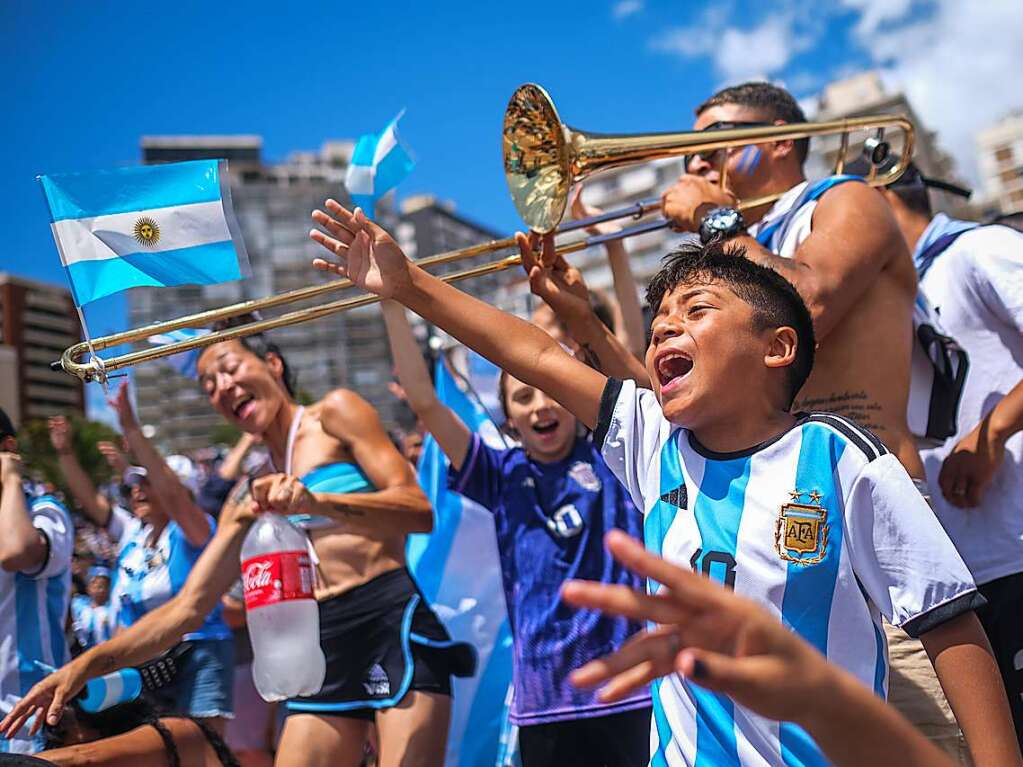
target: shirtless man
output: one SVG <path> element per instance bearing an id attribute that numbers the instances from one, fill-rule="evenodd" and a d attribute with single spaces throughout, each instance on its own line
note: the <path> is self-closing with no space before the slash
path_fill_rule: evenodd
<path id="1" fill-rule="evenodd" d="M 877 434 L 915 479 L 924 480 L 924 469 L 907 424 L 913 308 L 916 292 L 916 272 L 893 215 L 881 193 L 859 182 L 840 183 L 828 189 L 815 202 L 798 200 L 807 184 L 802 167 L 807 153 L 807 140 L 775 142 L 736 148 L 688 159 L 687 173 L 662 195 L 663 212 L 680 231 L 718 233 L 745 246 L 749 257 L 780 272 L 797 288 L 810 310 L 819 344 L 814 370 L 793 406 L 795 410 L 824 410 L 846 415 Z M 698 108 L 695 130 L 805 122 L 801 109 L 788 92 L 767 83 L 748 83 L 722 90 Z M 732 228 L 730 211 L 740 200 L 781 193 L 782 199 L 743 212 Z M 787 226 L 764 246 L 773 223 L 792 210 Z M 726 187 L 718 186 L 724 162 Z"/>
<path id="2" fill-rule="evenodd" d="M 917 289 L 916 269 L 890 206 L 879 191 L 855 181 L 809 184 L 802 170 L 809 142 L 788 140 L 741 147 L 689 157 L 686 174 L 662 196 L 663 212 L 679 230 L 700 233 L 701 239 L 719 235 L 745 247 L 748 257 L 781 273 L 797 288 L 811 312 L 819 345 L 813 372 L 794 402 L 793 411 L 830 411 L 845 415 L 874 432 L 898 458 L 926 496 L 925 470 L 907 423 L 913 332 L 912 318 Z M 966 744 L 922 645 L 899 629 L 885 624 L 890 660 L 889 701 L 957 762 L 965 763 Z M 695 130 L 805 122 L 805 115 L 789 93 L 768 83 L 756 82 L 725 88 L 696 109 Z M 781 199 L 736 214 L 736 201 L 780 193 Z M 718 185 L 724 171 L 725 186 Z"/>
<path id="3" fill-rule="evenodd" d="M 320 607 L 321 644 L 327 659 L 326 679 L 320 693 L 287 702 L 288 717 L 278 749 L 276 765 L 287 767 L 353 767 L 361 762 L 369 725 L 375 722 L 380 735 L 380 766 L 436 765 L 443 761 L 450 708 L 450 672 L 454 658 L 452 650 L 425 645 L 422 640 L 450 645 L 450 637 L 420 595 L 405 566 L 405 535 L 432 529 L 432 512 L 410 465 L 393 446 L 372 407 L 352 391 L 338 389 L 305 409 L 294 400 L 285 359 L 277 348 L 258 336 L 211 345 L 198 360 L 199 381 L 212 406 L 231 424 L 260 437 L 270 452 L 274 472 L 253 482 L 251 497 L 244 481 L 233 491 L 221 514 L 219 528 L 195 566 L 180 594 L 126 631 L 86 653 L 35 686 L 0 725 L 0 734 L 7 734 L 34 711 L 52 725 L 88 679 L 121 667 L 135 665 L 173 646 L 190 627 L 198 624 L 239 576 L 239 557 L 244 536 L 259 509 L 283 513 L 307 528 L 319 561 L 316 594 Z M 405 648 L 411 651 L 412 667 L 406 675 Z"/>

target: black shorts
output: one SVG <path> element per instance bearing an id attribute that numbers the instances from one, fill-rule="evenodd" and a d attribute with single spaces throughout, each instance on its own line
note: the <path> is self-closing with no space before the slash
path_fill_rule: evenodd
<path id="1" fill-rule="evenodd" d="M 397 705 L 411 689 L 451 695 L 450 675 L 471 676 L 475 671 L 476 653 L 470 645 L 453 641 L 420 592 L 408 571 L 402 568 L 385 573 L 349 591 L 319 603 L 320 641 L 327 662 L 324 686 L 314 695 L 289 700 L 286 705 L 288 714 L 308 713 L 372 719 L 376 711 Z"/>
<path id="2" fill-rule="evenodd" d="M 523 767 L 544 767 L 551 764 L 560 767 L 645 767 L 649 762 L 651 707 L 645 706 L 634 710 L 597 717 L 576 719 L 543 724 L 521 726 L 519 730 L 519 750 Z"/>
<path id="3" fill-rule="evenodd" d="M 1023 749 L 1023 670 L 1017 664 L 1017 657 L 1023 653 L 1023 574 L 1012 574 L 981 585 L 977 588 L 988 602 L 975 610 L 986 632 L 999 666 L 1020 744 Z"/>

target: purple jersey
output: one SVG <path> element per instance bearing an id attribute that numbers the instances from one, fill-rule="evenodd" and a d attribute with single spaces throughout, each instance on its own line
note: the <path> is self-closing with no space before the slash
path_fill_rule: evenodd
<path id="1" fill-rule="evenodd" d="M 598 702 L 595 690 L 578 690 L 568 680 L 569 673 L 589 661 L 617 650 L 629 636 L 643 628 L 638 622 L 604 616 L 598 611 L 574 608 L 561 601 L 560 590 L 566 579 L 585 579 L 643 590 L 645 584 L 614 561 L 603 546 L 604 533 L 616 527 L 642 540 L 642 518 L 623 487 L 607 467 L 598 450 L 588 438 L 577 438 L 569 457 L 550 465 L 530 460 L 520 447 L 501 451 L 488 447 L 474 434 L 461 470 L 449 472 L 449 487 L 493 511 L 505 593 L 514 642 L 514 701 L 510 719 L 519 726 L 611 714 L 651 704 L 646 692 L 611 705 Z"/>

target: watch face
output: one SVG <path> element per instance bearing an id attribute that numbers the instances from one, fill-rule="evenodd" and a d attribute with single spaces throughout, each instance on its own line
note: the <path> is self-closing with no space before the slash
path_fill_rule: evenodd
<path id="1" fill-rule="evenodd" d="M 738 211 L 730 208 L 720 208 L 711 212 L 708 222 L 714 229 L 721 230 L 727 230 L 735 226 L 738 221 Z"/>

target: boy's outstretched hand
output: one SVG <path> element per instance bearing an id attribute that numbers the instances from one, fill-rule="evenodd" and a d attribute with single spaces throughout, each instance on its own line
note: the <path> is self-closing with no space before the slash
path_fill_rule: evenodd
<path id="1" fill-rule="evenodd" d="M 359 207 L 350 212 L 333 199 L 326 199 L 324 206 L 329 212 L 317 209 L 312 214 L 313 220 L 328 231 L 329 235 L 317 229 L 310 230 L 310 238 L 321 245 L 337 258 L 337 263 L 318 258 L 312 262 L 315 268 L 349 278 L 355 285 L 385 298 L 394 298 L 409 282 L 409 262 L 400 248 L 387 232 L 367 218 Z"/>
<path id="2" fill-rule="evenodd" d="M 739 703 L 771 719 L 798 721 L 807 716 L 815 695 L 825 693 L 833 676 L 824 658 L 762 608 L 701 576 L 676 566 L 645 550 L 642 544 L 619 531 L 611 531 L 605 540 L 612 555 L 633 572 L 662 584 L 654 596 L 621 586 L 571 580 L 563 589 L 563 599 L 573 605 L 659 624 L 657 628 L 639 633 L 615 653 L 585 665 L 572 674 L 572 682 L 584 688 L 607 683 L 600 693 L 603 701 L 619 700 L 655 679 L 676 672 L 704 687 L 728 695 Z"/>

